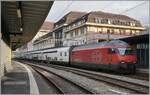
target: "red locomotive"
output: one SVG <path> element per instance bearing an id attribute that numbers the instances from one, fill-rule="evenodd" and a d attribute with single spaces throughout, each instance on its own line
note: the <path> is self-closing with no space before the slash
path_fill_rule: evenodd
<path id="1" fill-rule="evenodd" d="M 71 53 L 71 58 L 70 60 L 72 65 L 86 66 L 92 68 L 98 68 L 112 70 L 126 71 L 130 72 L 134 72 L 135 70 L 135 64 L 137 60 L 135 50 L 134 50 L 126 43 L 122 41 L 118 40 L 113 40 L 115 41 L 103 42 L 96 44 L 92 44 L 74 47 Z"/>

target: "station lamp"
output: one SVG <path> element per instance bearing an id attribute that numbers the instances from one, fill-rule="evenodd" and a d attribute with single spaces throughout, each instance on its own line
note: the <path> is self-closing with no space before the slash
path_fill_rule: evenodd
<path id="1" fill-rule="evenodd" d="M 22 26 L 20 29 L 21 33 L 23 30 Z"/>
<path id="2" fill-rule="evenodd" d="M 19 18 L 23 17 L 21 15 L 21 10 L 19 9 L 17 9 L 17 14 L 18 18 Z"/>

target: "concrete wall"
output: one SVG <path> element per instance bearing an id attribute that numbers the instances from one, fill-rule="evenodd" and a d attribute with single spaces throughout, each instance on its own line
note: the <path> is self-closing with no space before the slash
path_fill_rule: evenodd
<path id="1" fill-rule="evenodd" d="M 11 57 L 11 49 L 1 38 L 0 41 L 0 77 L 4 76 L 6 70 L 6 72 L 9 72 L 11 69 L 12 71 Z"/>

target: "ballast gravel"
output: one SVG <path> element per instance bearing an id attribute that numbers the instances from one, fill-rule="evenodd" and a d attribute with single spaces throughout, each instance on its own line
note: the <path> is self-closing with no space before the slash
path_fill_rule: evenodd
<path id="1" fill-rule="evenodd" d="M 113 87 L 105 84 L 105 83 L 90 79 L 86 77 L 74 74 L 74 73 L 61 70 L 55 69 L 56 68 L 42 66 L 36 65 L 37 66 L 38 66 L 47 70 L 63 77 L 76 83 L 84 87 L 85 87 L 93 92 L 101 94 L 124 94 L 131 93 L 127 91 L 123 91 L 118 89 L 116 90 L 117 89 Z"/>

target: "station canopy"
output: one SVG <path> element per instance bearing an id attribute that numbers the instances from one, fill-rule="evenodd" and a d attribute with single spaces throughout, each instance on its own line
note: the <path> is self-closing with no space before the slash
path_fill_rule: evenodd
<path id="1" fill-rule="evenodd" d="M 13 50 L 17 48 L 31 40 L 36 34 L 40 28 L 48 14 L 51 7 L 53 3 L 53 1 L 1 1 L 1 21 L 2 33 L 2 37 L 7 44 L 10 45 Z"/>

